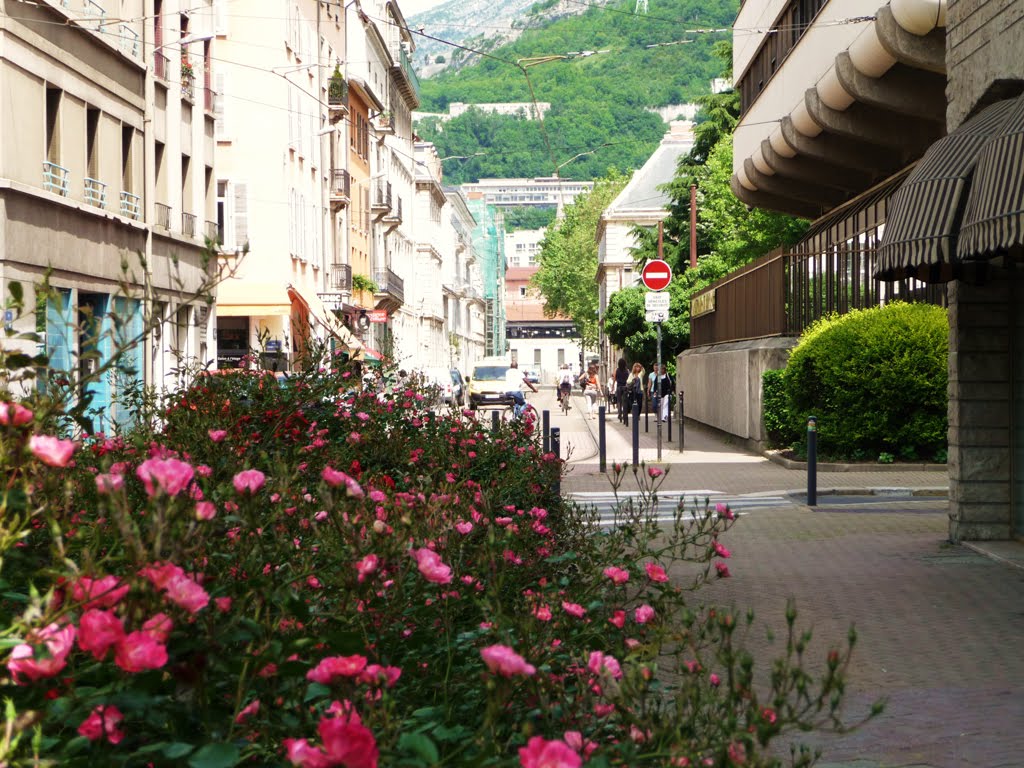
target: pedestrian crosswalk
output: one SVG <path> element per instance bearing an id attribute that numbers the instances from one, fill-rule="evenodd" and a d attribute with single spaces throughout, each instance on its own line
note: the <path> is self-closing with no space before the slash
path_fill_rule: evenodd
<path id="1" fill-rule="evenodd" d="M 693 490 L 681 492 L 668 492 L 658 495 L 656 518 L 659 522 L 670 522 L 674 520 L 678 506 L 682 503 L 685 517 L 693 517 L 695 512 L 704 511 L 706 502 L 712 509 L 718 504 L 726 504 L 736 515 L 760 508 L 791 506 L 794 502 L 785 495 L 728 495 L 712 490 Z M 578 492 L 565 494 L 566 498 L 584 507 L 594 507 L 602 524 L 610 524 L 614 521 L 616 504 L 627 503 L 631 500 L 635 503 L 642 494 L 635 492 L 620 492 L 617 496 L 612 492 Z"/>

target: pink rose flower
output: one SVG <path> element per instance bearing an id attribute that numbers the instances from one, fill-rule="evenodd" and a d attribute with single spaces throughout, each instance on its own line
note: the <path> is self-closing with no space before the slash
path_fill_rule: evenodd
<path id="1" fill-rule="evenodd" d="M 620 629 L 624 627 L 626 620 L 626 612 L 623 610 L 615 610 L 612 616 L 609 620 L 609 623 Z"/>
<path id="2" fill-rule="evenodd" d="M 647 604 L 643 604 L 635 609 L 634 615 L 635 621 L 639 624 L 645 624 L 652 620 L 655 616 L 655 612 L 654 608 Z"/>
<path id="3" fill-rule="evenodd" d="M 237 473 L 233 478 L 233 485 L 238 493 L 244 493 L 255 494 L 262 488 L 265 483 L 265 477 L 264 473 L 256 469 L 248 469 Z"/>
<path id="4" fill-rule="evenodd" d="M 173 628 L 173 621 L 165 614 L 161 612 L 148 619 L 142 626 L 142 631 L 160 643 L 166 643 Z"/>
<path id="5" fill-rule="evenodd" d="M 150 633 L 143 631 L 135 631 L 124 637 L 117 645 L 115 651 L 115 662 L 117 666 L 126 671 L 132 673 L 161 668 L 167 663 L 168 657 L 165 645 L 157 640 Z"/>
<path id="6" fill-rule="evenodd" d="M 371 731 L 360 723 L 340 717 L 329 717 L 321 720 L 318 729 L 327 756 L 330 761 L 329 765 L 339 765 L 348 768 L 377 768 L 379 752 L 375 739 Z"/>
<path id="7" fill-rule="evenodd" d="M 546 622 L 550 621 L 552 617 L 551 609 L 546 605 L 541 605 L 534 608 L 533 614 L 538 620 Z"/>
<path id="8" fill-rule="evenodd" d="M 608 674 L 614 679 L 621 679 L 623 675 L 620 664 L 613 656 L 605 654 L 599 651 L 593 651 L 589 654 L 588 663 L 588 669 L 595 675 L 600 676 L 603 674 Z"/>
<path id="9" fill-rule="evenodd" d="M 723 578 L 729 578 L 731 575 L 727 565 L 724 563 L 719 561 L 715 561 L 715 566 L 718 577 Z"/>
<path id="10" fill-rule="evenodd" d="M 174 458 L 162 459 L 147 459 L 136 470 L 136 474 L 143 483 L 147 494 L 151 497 L 155 496 L 159 490 L 170 496 L 175 496 L 187 487 L 194 477 L 194 469 L 190 464 Z"/>
<path id="11" fill-rule="evenodd" d="M 313 669 L 308 672 L 306 676 L 309 680 L 329 686 L 336 679 L 348 677 L 356 677 L 367 667 L 367 658 L 358 655 L 338 656 L 325 658 Z"/>
<path id="12" fill-rule="evenodd" d="M 486 665 L 491 672 L 506 677 L 517 675 L 531 676 L 536 673 L 536 668 L 528 663 L 509 646 L 495 644 L 482 649 L 480 653 Z"/>
<path id="13" fill-rule="evenodd" d="M 718 687 L 721 682 L 720 676 L 715 673 L 711 673 L 709 676 L 709 682 L 712 687 Z"/>
<path id="14" fill-rule="evenodd" d="M 383 685 L 388 688 L 394 687 L 401 675 L 401 669 L 393 666 L 383 666 L 376 664 L 370 664 L 358 675 L 357 682 L 370 685 Z"/>
<path id="15" fill-rule="evenodd" d="M 438 584 L 449 584 L 452 580 L 451 568 L 443 563 L 439 555 L 425 547 L 416 550 L 412 550 L 410 554 L 417 562 L 418 568 L 426 580 Z"/>
<path id="16" fill-rule="evenodd" d="M 553 740 L 549 741 L 540 736 L 534 736 L 528 741 L 527 746 L 519 749 L 520 764 L 522 768 L 579 768 L 582 764 L 582 759 L 569 745 L 560 740 Z"/>
<path id="17" fill-rule="evenodd" d="M 110 648 L 114 646 L 125 637 L 124 626 L 120 619 L 111 611 L 105 611 L 94 609 L 89 609 L 81 616 L 77 639 L 79 647 L 83 650 L 91 654 L 98 660 L 102 660 Z"/>
<path id="18" fill-rule="evenodd" d="M 100 705 L 93 709 L 90 715 L 77 729 L 79 734 L 91 741 L 96 741 L 105 736 L 110 743 L 116 745 L 123 739 L 125 734 L 118 727 L 123 719 L 123 715 L 115 705 Z"/>
<path id="19" fill-rule="evenodd" d="M 166 587 L 168 583 L 174 579 L 184 576 L 184 572 L 179 566 L 169 563 L 156 563 L 146 566 L 139 571 L 139 574 L 148 580 L 158 589 L 162 589 Z"/>
<path id="20" fill-rule="evenodd" d="M 195 511 L 195 516 L 197 520 L 204 521 L 208 521 L 214 519 L 217 511 L 215 505 L 211 502 L 205 501 L 201 501 L 196 504 Z"/>
<path id="21" fill-rule="evenodd" d="M 663 583 L 668 581 L 668 577 L 664 568 L 657 564 L 649 562 L 645 564 L 645 569 L 648 577 L 652 582 Z"/>
<path id="22" fill-rule="evenodd" d="M 284 739 L 282 743 L 285 748 L 287 758 L 291 764 L 305 768 L 330 768 L 335 764 L 329 761 L 325 753 L 318 748 L 311 746 L 306 739 Z"/>
<path id="23" fill-rule="evenodd" d="M 40 679 L 54 676 L 66 666 L 66 658 L 71 650 L 76 637 L 76 628 L 69 624 L 63 627 L 53 623 L 43 629 L 33 633 L 27 638 L 32 642 L 17 645 L 13 648 L 7 665 L 15 683 L 21 685 Z M 37 647 L 40 652 L 37 658 Z"/>
<path id="24" fill-rule="evenodd" d="M 359 561 L 356 564 L 358 575 L 358 582 L 362 582 L 370 575 L 376 571 L 380 560 L 376 554 L 370 554 L 365 556 Z"/>
<path id="25" fill-rule="evenodd" d="M 208 435 L 211 441 L 215 443 L 219 443 L 224 440 L 227 435 L 226 430 L 216 430 L 212 429 L 208 431 Z"/>
<path id="26" fill-rule="evenodd" d="M 236 724 L 244 723 L 248 718 L 258 713 L 260 708 L 260 703 L 259 699 L 255 699 L 239 712 L 235 719 Z"/>
<path id="27" fill-rule="evenodd" d="M 122 583 L 117 576 L 109 575 L 96 580 L 86 576 L 80 576 L 72 586 L 72 596 L 75 601 L 85 603 L 85 608 L 111 608 L 116 607 L 130 590 L 130 586 Z"/>
<path id="28" fill-rule="evenodd" d="M 219 597 L 214 600 L 217 610 L 223 613 L 230 611 L 232 606 L 232 597 Z"/>
<path id="29" fill-rule="evenodd" d="M 0 425 L 17 427 L 26 425 L 33 420 L 33 412 L 18 403 L 4 402 L 0 404 Z"/>
<path id="30" fill-rule="evenodd" d="M 98 493 L 105 495 L 122 490 L 124 483 L 123 475 L 108 473 L 96 475 L 95 482 Z"/>
<path id="31" fill-rule="evenodd" d="M 716 511 L 719 516 L 729 520 L 734 520 L 735 516 L 731 509 L 729 508 L 727 504 L 721 503 L 716 503 Z"/>
<path id="32" fill-rule="evenodd" d="M 29 441 L 29 447 L 32 454 L 43 463 L 52 467 L 64 467 L 68 464 L 75 449 L 75 443 L 70 440 L 63 440 L 53 436 L 32 435 Z"/>
<path id="33" fill-rule="evenodd" d="M 731 557 L 731 552 L 723 545 L 716 539 L 713 543 L 713 548 L 716 555 L 723 558 L 727 558 Z"/>
<path id="34" fill-rule="evenodd" d="M 471 522 L 465 521 L 461 521 L 454 526 L 457 532 L 463 535 L 467 535 L 473 530 L 474 526 Z"/>
<path id="35" fill-rule="evenodd" d="M 578 604 L 563 601 L 562 606 L 563 610 L 570 615 L 582 619 L 586 612 L 585 608 Z"/>
<path id="36" fill-rule="evenodd" d="M 321 476 L 323 480 L 333 487 L 338 487 L 345 484 L 347 496 L 357 498 L 363 498 L 364 492 L 358 482 L 345 473 L 339 470 L 335 470 L 328 465 L 322 471 Z"/>
<path id="37" fill-rule="evenodd" d="M 663 475 L 664 475 L 664 470 L 657 467 L 652 466 L 647 468 L 647 473 L 651 479 L 655 479 Z"/>
<path id="38" fill-rule="evenodd" d="M 630 577 L 629 571 L 615 566 L 611 566 L 604 569 L 603 574 L 612 581 L 614 585 L 619 585 L 627 583 Z"/>

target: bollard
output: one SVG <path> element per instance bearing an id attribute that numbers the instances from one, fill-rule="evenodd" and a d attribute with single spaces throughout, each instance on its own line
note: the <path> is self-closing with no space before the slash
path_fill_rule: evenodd
<path id="1" fill-rule="evenodd" d="M 622 422 L 624 426 L 629 427 L 629 412 L 632 407 L 628 398 L 625 398 L 623 405 Z"/>
<path id="2" fill-rule="evenodd" d="M 555 458 L 560 460 L 560 428 L 555 427 L 552 428 L 550 433 L 551 453 L 554 453 Z M 560 478 L 561 466 L 559 469 L 559 475 L 555 485 L 555 493 L 560 496 Z"/>
<path id="3" fill-rule="evenodd" d="M 606 441 L 605 406 L 599 406 L 598 411 L 598 418 L 599 422 L 598 429 L 599 433 L 598 437 L 599 457 L 599 470 L 602 474 L 607 472 L 606 461 Z"/>
<path id="4" fill-rule="evenodd" d="M 542 439 L 543 453 L 547 453 L 550 449 L 550 410 L 542 410 Z"/>
<path id="5" fill-rule="evenodd" d="M 639 427 L 640 403 L 638 402 L 633 404 L 632 456 L 634 467 L 639 466 Z"/>
<path id="6" fill-rule="evenodd" d="M 672 441 L 672 414 L 671 401 L 667 410 L 667 441 L 670 445 Z"/>
<path id="7" fill-rule="evenodd" d="M 817 433 L 816 426 L 816 418 L 809 415 L 807 427 L 807 502 L 808 506 L 816 506 L 816 458 L 817 460 L 816 437 Z"/>
<path id="8" fill-rule="evenodd" d="M 649 397 L 645 393 L 644 400 L 644 432 L 647 433 L 649 432 L 649 423 L 650 405 L 650 401 Z"/>
<path id="9" fill-rule="evenodd" d="M 678 394 L 678 421 L 679 443 L 679 451 L 684 452 L 684 391 L 680 390 Z"/>
<path id="10" fill-rule="evenodd" d="M 492 432 L 497 432 L 499 428 L 499 414 L 497 410 L 492 410 L 491 424 Z"/>

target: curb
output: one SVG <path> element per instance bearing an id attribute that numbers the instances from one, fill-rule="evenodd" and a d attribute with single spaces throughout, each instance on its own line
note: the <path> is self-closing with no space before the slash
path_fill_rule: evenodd
<path id="1" fill-rule="evenodd" d="M 876 463 L 827 463 L 817 462 L 817 471 L 828 472 L 864 472 L 868 471 L 877 472 L 925 471 L 948 472 L 947 464 L 917 463 L 880 464 Z M 773 451 L 764 451 L 760 454 L 770 461 L 787 469 L 806 471 L 807 463 L 786 458 Z"/>
<path id="2" fill-rule="evenodd" d="M 948 487 L 940 487 L 915 488 L 907 487 L 858 487 L 852 488 L 836 487 L 816 490 L 818 496 L 868 496 L 897 498 L 914 497 L 937 498 L 948 498 Z M 806 489 L 785 491 L 784 495 L 796 499 L 800 497 L 806 497 L 807 493 Z"/>

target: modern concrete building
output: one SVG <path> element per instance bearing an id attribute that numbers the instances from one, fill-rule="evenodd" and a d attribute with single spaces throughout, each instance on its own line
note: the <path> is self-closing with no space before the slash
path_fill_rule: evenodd
<path id="1" fill-rule="evenodd" d="M 571 318 L 559 316 L 547 317 L 544 311 L 544 298 L 528 283 L 540 267 L 510 267 L 505 274 L 505 310 L 507 326 L 506 330 L 512 360 L 517 360 L 520 368 L 534 370 L 540 375 L 540 384 L 549 385 L 554 384 L 556 373 L 563 364 L 568 364 L 577 375 L 581 370 L 585 353 L 581 345 L 581 338 Z"/>
<path id="2" fill-rule="evenodd" d="M 667 193 L 660 188 L 674 177 L 679 160 L 693 148 L 693 123 L 686 121 L 677 121 L 672 123 L 659 145 L 642 167 L 635 172 L 625 187 L 601 215 L 597 230 L 598 253 L 597 279 L 599 316 L 603 319 L 611 296 L 619 290 L 639 284 L 639 274 L 635 272 L 633 250 L 639 244 L 633 232 L 636 227 L 655 227 L 668 216 L 671 201 Z M 599 322 L 599 349 L 604 379 L 620 355 L 611 345 L 604 333 L 603 322 Z"/>
<path id="3" fill-rule="evenodd" d="M 896 0 L 879 7 L 876 0 L 746 1 L 737 17 L 734 62 L 743 113 L 735 134 L 733 191 L 747 204 L 807 216 L 815 221 L 806 242 L 797 247 L 817 249 L 835 263 L 847 256 L 882 281 L 945 282 L 950 319 L 949 410 L 950 533 L 952 540 L 1020 537 L 1024 528 L 1024 431 L 1021 418 L 1022 311 L 1016 297 L 1024 286 L 1018 265 L 1024 252 L 1024 46 L 1024 6 L 1014 0 Z M 751 349 L 718 349 L 712 355 L 686 354 L 680 361 L 688 407 L 700 398 L 700 382 L 751 379 Z"/>
<path id="4" fill-rule="evenodd" d="M 505 306 L 505 276 L 507 264 L 504 248 L 504 230 L 503 215 L 498 207 L 486 202 L 480 193 L 465 193 L 465 187 L 462 187 L 468 207 L 476 224 L 472 232 L 472 239 L 474 250 L 479 260 L 481 277 L 483 282 L 485 355 L 489 356 L 506 354 L 507 348 Z"/>
<path id="5" fill-rule="evenodd" d="M 538 262 L 541 249 L 541 244 L 546 234 L 546 228 L 531 230 L 513 230 L 505 233 L 505 250 L 510 268 L 522 268 L 538 266 Z"/>
<path id="6" fill-rule="evenodd" d="M 479 197 L 491 205 L 514 207 L 527 206 L 552 207 L 560 209 L 573 203 L 577 196 L 593 189 L 593 182 L 583 182 L 551 177 L 540 177 L 531 179 L 482 179 L 475 183 L 462 184 L 463 191 L 469 196 Z"/>
<path id="7" fill-rule="evenodd" d="M 0 288 L 7 299 L 11 283 L 20 282 L 26 295 L 25 313 L 5 315 L 4 324 L 15 331 L 41 333 L 43 350 L 50 358 L 50 374 L 34 383 L 57 394 L 64 386 L 71 399 L 90 394 L 93 431 L 107 431 L 129 418 L 118 397 L 136 381 L 160 391 L 178 383 L 174 371 L 213 360 L 211 265 L 204 255 L 204 237 L 216 238 L 216 196 L 213 177 L 212 14 L 210 2 L 180 3 L 175 0 L 127 0 L 110 9 L 102 2 L 72 4 L 58 0 L 30 3 L 4 3 L 0 35 L 0 95 L 4 141 L 0 145 Z M 47 275 L 51 290 L 48 295 L 36 290 Z"/>
<path id="8" fill-rule="evenodd" d="M 444 293 L 445 320 L 452 366 L 466 373 L 472 370 L 477 360 L 485 356 L 485 330 L 486 302 L 484 298 L 480 260 L 473 243 L 473 230 L 477 223 L 468 206 L 465 198 L 458 189 L 446 188 L 448 222 L 453 258 L 444 261 L 442 282 Z"/>

